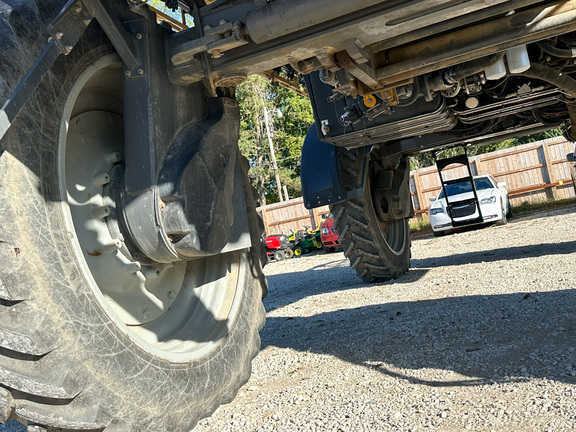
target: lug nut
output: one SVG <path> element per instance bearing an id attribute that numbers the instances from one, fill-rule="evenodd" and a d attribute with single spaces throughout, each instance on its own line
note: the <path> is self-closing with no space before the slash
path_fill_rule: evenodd
<path id="1" fill-rule="evenodd" d="M 122 247 L 122 243 L 120 240 L 116 239 L 110 244 L 103 247 L 104 251 L 109 253 L 113 253 L 117 251 Z"/>
<path id="2" fill-rule="evenodd" d="M 104 185 L 109 183 L 110 181 L 110 177 L 108 173 L 102 173 L 104 174 L 100 174 L 95 177 L 94 180 L 95 185 L 100 186 L 104 186 Z"/>
<path id="3" fill-rule="evenodd" d="M 92 213 L 93 213 L 94 217 L 98 219 L 103 219 L 109 216 L 110 212 L 110 208 L 107 206 L 101 206 L 103 207 L 98 207 L 94 209 Z"/>
<path id="4" fill-rule="evenodd" d="M 160 275 L 160 271 L 159 269 L 151 268 L 147 268 L 142 270 L 141 271 L 147 280 L 153 279 L 158 277 Z"/>
<path id="5" fill-rule="evenodd" d="M 109 163 L 114 164 L 119 162 L 122 160 L 122 156 L 120 152 L 112 152 L 108 154 L 107 154 L 105 158 L 105 160 Z"/>

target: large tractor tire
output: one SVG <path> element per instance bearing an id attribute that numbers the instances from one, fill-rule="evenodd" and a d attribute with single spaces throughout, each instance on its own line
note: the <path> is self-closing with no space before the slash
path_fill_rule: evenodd
<path id="1" fill-rule="evenodd" d="M 347 200 L 329 207 L 334 216 L 334 224 L 339 234 L 339 240 L 343 247 L 345 256 L 349 259 L 351 268 L 355 270 L 358 276 L 366 282 L 393 279 L 406 272 L 409 267 L 411 254 L 410 249 L 410 231 L 407 219 L 381 221 L 375 209 L 375 204 L 372 200 L 372 190 L 371 167 L 369 161 L 367 169 L 363 169 L 364 161 L 364 149 L 355 149 L 349 150 L 341 149 L 339 159 L 341 177 L 345 190 L 356 190 L 362 185 L 362 175 L 364 175 L 364 195 L 358 198 Z"/>
<path id="2" fill-rule="evenodd" d="M 188 262 L 160 265 L 128 258 L 119 249 L 123 234 L 114 235 L 112 190 L 115 176 L 122 171 L 123 139 L 122 65 L 118 56 L 95 24 L 91 26 L 69 56 L 59 58 L 0 143 L 0 365 L 0 423 L 14 418 L 39 430 L 190 431 L 200 418 L 208 416 L 221 404 L 229 402 L 249 377 L 252 361 L 259 348 L 259 330 L 264 323 L 263 295 L 266 283 L 261 269 L 265 256 L 261 251 L 260 231 L 244 163 L 245 187 L 253 247 L 249 252 L 223 254 Z M 33 38 L 18 36 L 22 29 L 11 28 L 13 22 L 39 29 L 44 24 L 33 1 L 0 2 L 0 32 L 10 43 L 2 58 L 11 58 L 11 62 L 0 61 L 1 105 L 29 65 L 28 58 L 38 51 Z M 28 17 L 9 7 L 10 3 L 19 4 Z"/>

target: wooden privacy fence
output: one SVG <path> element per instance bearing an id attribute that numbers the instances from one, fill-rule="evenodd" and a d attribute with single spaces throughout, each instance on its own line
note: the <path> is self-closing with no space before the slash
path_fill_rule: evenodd
<path id="1" fill-rule="evenodd" d="M 325 206 L 309 210 L 305 208 L 302 197 L 286 201 L 256 208 L 257 213 L 260 215 L 264 223 L 266 235 L 285 233 L 283 234 L 288 234 L 305 226 L 314 229 L 319 226 L 322 220 L 322 215 L 329 215 L 329 206 Z"/>
<path id="2" fill-rule="evenodd" d="M 542 201 L 548 199 L 558 199 L 574 197 L 575 191 L 570 171 L 570 164 L 566 159 L 566 155 L 574 150 L 574 144 L 561 137 L 557 137 L 485 154 L 480 155 L 469 158 L 471 169 L 473 175 L 491 174 L 499 181 L 505 181 L 512 205 L 517 205 L 525 201 Z M 431 197 L 435 197 L 441 189 L 440 179 L 435 165 L 411 172 L 410 179 L 410 186 L 414 207 L 417 213 L 426 212 L 429 206 Z M 459 178 L 466 175 L 466 168 L 462 166 L 454 166 L 443 171 L 445 179 Z"/>
<path id="3" fill-rule="evenodd" d="M 516 206 L 524 201 L 542 201 L 548 199 L 560 199 L 576 196 L 570 169 L 571 164 L 566 161 L 566 155 L 574 150 L 574 144 L 558 137 L 472 157 L 470 159 L 472 175 L 491 174 L 499 181 L 505 181 L 511 204 Z M 323 214 L 329 214 L 329 207 L 325 206 L 311 210 L 305 209 L 302 198 L 296 198 L 289 201 L 258 207 L 257 212 L 262 216 L 267 234 L 283 233 L 287 234 L 306 225 L 313 229 L 321 223 Z M 441 187 L 437 167 L 433 166 L 410 172 L 410 187 L 414 208 L 417 215 L 427 212 L 431 197 L 435 197 L 439 192 Z M 454 166 L 444 170 L 445 179 L 458 178 L 467 174 L 465 166 Z"/>

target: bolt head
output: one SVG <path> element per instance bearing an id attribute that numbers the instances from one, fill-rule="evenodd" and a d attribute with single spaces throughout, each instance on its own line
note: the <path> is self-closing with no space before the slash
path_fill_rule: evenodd
<path id="1" fill-rule="evenodd" d="M 63 39 L 61 38 L 65 35 L 64 34 L 63 32 L 57 32 L 55 36 L 57 40 Z"/>
<path id="2" fill-rule="evenodd" d="M 129 70 L 128 69 L 125 73 L 126 78 L 127 77 L 131 77 L 132 76 L 132 72 Z"/>
<path id="3" fill-rule="evenodd" d="M 142 33 L 137 33 L 136 36 L 136 38 L 140 40 L 140 39 L 144 38 L 143 37 Z"/>
<path id="4" fill-rule="evenodd" d="M 144 74 L 144 70 L 141 68 L 140 67 L 137 71 L 138 75 L 142 75 Z"/>

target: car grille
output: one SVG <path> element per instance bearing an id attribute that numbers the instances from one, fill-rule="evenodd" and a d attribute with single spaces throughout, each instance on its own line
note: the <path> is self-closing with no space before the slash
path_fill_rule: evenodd
<path id="1" fill-rule="evenodd" d="M 474 214 L 476 210 L 476 206 L 474 202 L 473 202 L 461 205 L 457 204 L 453 205 L 451 205 L 451 209 L 452 217 L 455 218 L 460 218 L 472 215 Z"/>

